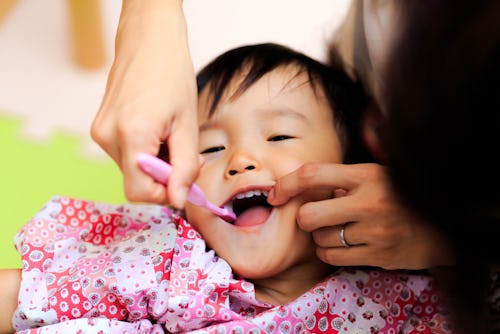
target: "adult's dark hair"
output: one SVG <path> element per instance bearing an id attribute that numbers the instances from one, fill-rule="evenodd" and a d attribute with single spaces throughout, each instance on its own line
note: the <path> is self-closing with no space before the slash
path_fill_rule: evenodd
<path id="1" fill-rule="evenodd" d="M 385 136 L 390 176 L 396 189 L 410 207 L 447 233 L 455 247 L 458 260 L 450 297 L 456 298 L 459 327 L 466 333 L 482 333 L 490 331 L 499 314 L 500 299 L 494 300 L 493 290 L 498 283 L 490 280 L 489 274 L 500 262 L 499 232 L 500 224 L 500 162 L 497 156 L 500 143 L 500 1 L 490 0 L 462 1 L 414 0 L 404 18 L 406 23 L 389 59 L 385 80 L 385 94 L 388 116 L 388 130 Z"/>
<path id="2" fill-rule="evenodd" d="M 199 93 L 205 88 L 210 90 L 209 94 L 211 101 L 210 113 L 214 112 L 232 81 L 240 75 L 244 76 L 235 92 L 231 98 L 239 96 L 266 74 L 278 68 L 291 65 L 297 67 L 297 75 L 306 71 L 313 89 L 317 92 L 318 87 L 323 91 L 333 112 L 335 126 L 341 137 L 344 151 L 344 159 L 346 163 L 372 160 L 359 139 L 359 133 L 360 119 L 366 102 L 366 98 L 360 85 L 349 78 L 340 65 L 327 66 L 301 53 L 281 45 L 269 43 L 238 47 L 223 53 L 203 68 L 197 76 L 198 89 Z"/>

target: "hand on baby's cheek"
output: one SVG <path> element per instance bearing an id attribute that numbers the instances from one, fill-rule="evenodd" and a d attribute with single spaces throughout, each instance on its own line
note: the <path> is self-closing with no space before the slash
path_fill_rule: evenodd
<path id="1" fill-rule="evenodd" d="M 286 205 L 295 202 L 299 203 L 299 206 L 309 202 L 317 202 L 327 200 L 332 198 L 337 197 L 333 191 L 327 190 L 310 190 L 302 192 L 294 197 L 289 198 L 286 202 L 280 205 Z"/>

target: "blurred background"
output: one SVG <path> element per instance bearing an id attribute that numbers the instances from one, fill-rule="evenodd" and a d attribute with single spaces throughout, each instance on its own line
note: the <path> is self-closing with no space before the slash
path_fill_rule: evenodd
<path id="1" fill-rule="evenodd" d="M 61 195 L 115 203 L 124 202 L 121 173 L 118 168 L 90 138 L 89 131 L 92 120 L 99 107 L 113 57 L 114 37 L 120 13 L 121 0 L 0 0 L 0 268 L 20 267 L 19 256 L 13 246 L 13 237 L 17 230 L 39 210 L 52 196 Z M 230 48 L 244 44 L 262 42 L 275 42 L 287 45 L 320 60 L 325 60 L 326 44 L 347 11 L 349 0 L 183 0 L 189 35 L 189 39 L 195 70 L 199 69 L 218 54 Z"/>

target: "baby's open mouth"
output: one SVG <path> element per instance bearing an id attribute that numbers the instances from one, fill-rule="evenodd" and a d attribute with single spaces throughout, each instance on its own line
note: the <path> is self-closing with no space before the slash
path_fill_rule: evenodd
<path id="1" fill-rule="evenodd" d="M 233 224 L 237 226 L 252 226 L 262 224 L 267 220 L 273 208 L 267 201 L 268 191 L 262 190 L 251 190 L 236 195 L 231 202 L 233 211 L 234 211 L 237 217 L 236 221 Z"/>

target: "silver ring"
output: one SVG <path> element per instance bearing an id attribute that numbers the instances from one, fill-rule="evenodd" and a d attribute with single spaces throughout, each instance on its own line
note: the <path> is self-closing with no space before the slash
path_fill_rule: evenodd
<path id="1" fill-rule="evenodd" d="M 345 238 L 345 231 L 347 224 L 347 223 L 343 225 L 340 231 L 340 240 L 343 246 L 347 248 L 351 247 L 352 245 L 347 242 Z"/>

